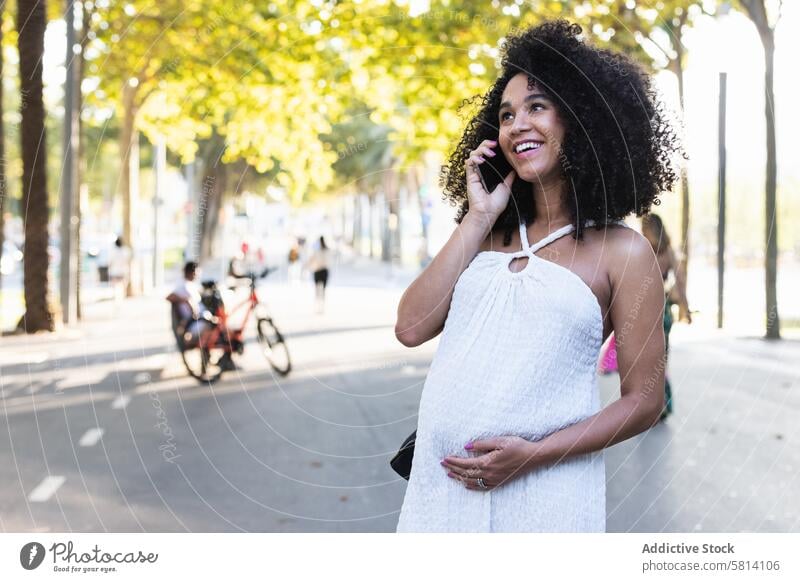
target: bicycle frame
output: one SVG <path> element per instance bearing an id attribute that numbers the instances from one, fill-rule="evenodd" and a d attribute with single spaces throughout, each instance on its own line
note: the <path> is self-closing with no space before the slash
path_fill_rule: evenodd
<path id="1" fill-rule="evenodd" d="M 214 315 L 218 318 L 218 322 L 214 329 L 208 334 L 205 342 L 201 340 L 200 347 L 209 349 L 220 348 L 227 352 L 233 352 L 233 341 L 242 341 L 242 333 L 251 315 L 259 304 L 259 300 L 256 291 L 255 280 L 251 279 L 249 296 L 229 311 L 223 305 Z M 238 328 L 229 328 L 228 323 L 228 319 L 244 307 L 248 307 L 241 324 Z M 227 341 L 221 336 L 227 331 Z"/>

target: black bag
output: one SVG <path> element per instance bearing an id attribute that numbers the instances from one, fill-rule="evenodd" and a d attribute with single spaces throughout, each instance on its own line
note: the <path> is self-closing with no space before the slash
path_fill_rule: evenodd
<path id="1" fill-rule="evenodd" d="M 413 459 L 416 436 L 416 429 L 412 434 L 407 437 L 402 444 L 399 450 L 390 461 L 391 468 L 407 481 L 410 475 Z"/>

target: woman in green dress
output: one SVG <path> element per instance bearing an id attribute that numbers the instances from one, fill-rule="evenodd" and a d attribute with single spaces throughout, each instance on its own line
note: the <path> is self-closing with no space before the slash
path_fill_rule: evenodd
<path id="1" fill-rule="evenodd" d="M 655 253 L 665 284 L 665 305 L 663 321 L 665 339 L 666 353 L 669 353 L 669 336 L 674 320 L 672 310 L 672 305 L 679 305 L 679 320 L 691 323 L 691 315 L 687 301 L 685 275 L 680 268 L 668 235 L 661 219 L 658 215 L 650 213 L 642 217 L 642 233 L 650 243 Z M 670 383 L 667 375 L 665 373 L 665 407 L 661 415 L 661 421 L 673 412 L 673 397 Z M 673 273 L 673 281 L 671 285 L 666 282 L 671 272 Z"/>

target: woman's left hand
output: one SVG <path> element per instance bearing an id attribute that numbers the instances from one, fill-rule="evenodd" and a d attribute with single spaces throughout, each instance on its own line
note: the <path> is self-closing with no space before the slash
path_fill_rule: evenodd
<path id="1" fill-rule="evenodd" d="M 691 312 L 689 308 L 688 303 L 682 302 L 679 306 L 679 321 L 684 322 L 690 324 L 692 323 Z"/>
<path id="2" fill-rule="evenodd" d="M 516 436 L 504 436 L 474 441 L 466 444 L 465 449 L 484 453 L 474 457 L 466 457 L 448 456 L 441 462 L 449 477 L 460 480 L 466 488 L 484 491 L 493 489 L 524 474 L 538 464 L 538 444 Z M 478 479 L 483 479 L 484 488 L 480 486 Z"/>

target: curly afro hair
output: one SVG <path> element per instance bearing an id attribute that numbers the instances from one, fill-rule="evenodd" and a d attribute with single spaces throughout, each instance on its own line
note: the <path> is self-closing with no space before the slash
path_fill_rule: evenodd
<path id="1" fill-rule="evenodd" d="M 638 216 L 646 214 L 662 192 L 670 190 L 677 178 L 676 154 L 681 152 L 679 141 L 657 96 L 648 74 L 627 56 L 589 45 L 580 38 L 581 27 L 563 20 L 547 22 L 507 37 L 501 56 L 501 74 L 483 97 L 473 97 L 468 103 L 479 101 L 477 113 L 470 121 L 440 175 L 444 198 L 459 209 L 455 222 L 460 223 L 468 209 L 465 161 L 482 140 L 498 140 L 498 114 L 502 94 L 509 81 L 521 72 L 528 75 L 529 83 L 548 94 L 556 104 L 565 132 L 560 154 L 561 168 L 568 187 L 567 202 L 575 229 L 573 236 L 580 239 L 587 220 L 594 220 L 598 229 L 633 212 Z M 510 244 L 512 233 L 523 218 L 527 225 L 536 219 L 532 184 L 516 177 L 508 206 L 495 223 L 493 230 L 505 229 L 504 245 Z M 500 150 L 497 155 L 480 167 L 490 192 L 512 168 Z"/>

